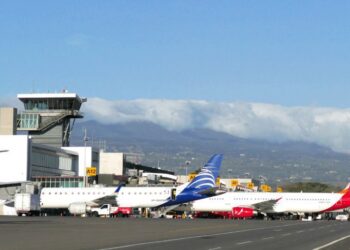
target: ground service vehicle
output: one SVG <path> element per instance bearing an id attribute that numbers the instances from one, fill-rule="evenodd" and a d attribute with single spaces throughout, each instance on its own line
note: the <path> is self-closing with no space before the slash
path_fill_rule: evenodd
<path id="1" fill-rule="evenodd" d="M 129 207 L 118 207 L 116 211 L 113 213 L 112 217 L 128 217 L 133 214 L 133 208 Z"/>
<path id="2" fill-rule="evenodd" d="M 349 219 L 349 215 L 347 214 L 338 214 L 335 218 L 335 220 L 342 221 L 348 221 Z"/>
<path id="3" fill-rule="evenodd" d="M 14 203 L 15 209 L 18 215 L 18 216 L 27 215 L 31 216 L 32 215 L 39 215 L 40 213 L 40 200 L 39 195 L 28 193 L 18 193 L 16 194 L 15 195 L 15 199 Z"/>
<path id="4" fill-rule="evenodd" d="M 98 217 L 98 216 L 113 217 L 117 217 L 115 216 L 122 217 L 128 217 L 132 212 L 132 208 L 124 207 L 117 207 L 113 206 L 110 204 L 103 204 L 103 205 L 99 207 L 91 208 L 90 212 L 89 213 L 90 215 Z"/>

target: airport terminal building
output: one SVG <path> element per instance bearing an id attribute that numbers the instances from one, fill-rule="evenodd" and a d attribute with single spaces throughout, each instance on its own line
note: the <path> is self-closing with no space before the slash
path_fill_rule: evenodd
<path id="1" fill-rule="evenodd" d="M 16 107 L 0 108 L 0 166 L 1 172 L 0 183 L 10 183 L 32 181 L 40 182 L 43 187 L 82 187 L 90 184 L 101 183 L 108 185 L 116 185 L 120 182 L 128 181 L 127 175 L 135 170 L 139 171 L 162 172 L 169 174 L 174 174 L 169 171 L 138 165 L 127 161 L 127 155 L 119 152 L 102 152 L 98 149 L 90 146 L 70 146 L 70 136 L 76 120 L 84 117 L 80 109 L 87 98 L 80 98 L 77 94 L 64 91 L 60 93 L 42 93 L 18 94 L 18 99 L 24 104 L 24 111 L 17 113 Z M 90 175 L 91 171 L 95 173 Z"/>

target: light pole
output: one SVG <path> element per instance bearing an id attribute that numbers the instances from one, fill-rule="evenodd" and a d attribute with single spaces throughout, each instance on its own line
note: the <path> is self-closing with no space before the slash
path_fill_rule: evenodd
<path id="1" fill-rule="evenodd" d="M 186 168 L 185 166 L 186 170 L 186 177 L 188 174 L 188 168 L 191 163 L 191 161 L 187 160 L 185 163 Z"/>
<path id="2" fill-rule="evenodd" d="M 267 180 L 267 178 L 265 176 L 259 175 L 259 179 L 261 183 L 261 184 L 265 184 Z"/>
<path id="3" fill-rule="evenodd" d="M 182 169 L 185 169 L 185 174 L 187 177 L 188 173 L 188 168 L 191 163 L 191 161 L 187 160 L 186 160 L 184 165 L 180 165 L 181 170 Z"/>
<path id="4" fill-rule="evenodd" d="M 86 151 L 88 150 L 86 150 L 88 139 L 87 134 L 87 130 L 88 129 L 84 128 L 84 173 L 85 171 L 84 176 L 84 186 L 87 187 L 88 181 L 87 175 L 86 171 L 87 173 L 86 160 Z"/>
<path id="5" fill-rule="evenodd" d="M 229 174 L 229 177 L 231 180 L 232 176 L 232 169 L 229 169 L 227 170 Z"/>

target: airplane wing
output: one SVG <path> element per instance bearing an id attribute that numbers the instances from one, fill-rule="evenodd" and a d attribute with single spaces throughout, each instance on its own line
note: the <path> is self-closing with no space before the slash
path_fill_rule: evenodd
<path id="1" fill-rule="evenodd" d="M 12 207 L 14 207 L 14 200 L 0 200 L 0 204 L 2 205 L 6 205 Z"/>
<path id="2" fill-rule="evenodd" d="M 93 200 L 92 203 L 94 203 L 98 205 L 109 204 L 113 205 L 117 205 L 116 199 L 116 195 L 114 193 L 113 195 L 109 195 Z"/>
<path id="3" fill-rule="evenodd" d="M 274 199 L 261 202 L 253 204 L 252 207 L 256 210 L 262 212 L 270 212 L 274 210 L 274 205 L 282 198 L 277 198 L 279 199 Z"/>
<path id="4" fill-rule="evenodd" d="M 90 202 L 98 205 L 109 204 L 116 206 L 118 205 L 117 202 L 116 197 L 117 199 L 118 194 L 121 189 L 121 188 L 125 186 L 125 184 L 119 184 L 117 188 L 114 193 L 103 197 L 101 197 Z"/>

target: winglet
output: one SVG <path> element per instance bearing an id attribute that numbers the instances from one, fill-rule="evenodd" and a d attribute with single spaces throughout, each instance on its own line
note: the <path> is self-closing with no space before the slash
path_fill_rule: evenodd
<path id="1" fill-rule="evenodd" d="M 118 193 L 119 192 L 121 188 L 125 186 L 125 184 L 120 184 L 119 186 L 118 184 L 117 190 L 116 188 L 115 193 Z"/>

